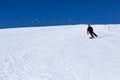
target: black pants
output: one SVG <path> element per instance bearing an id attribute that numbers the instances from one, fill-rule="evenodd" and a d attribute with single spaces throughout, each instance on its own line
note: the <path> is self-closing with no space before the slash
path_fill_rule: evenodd
<path id="1" fill-rule="evenodd" d="M 97 36 L 94 32 L 90 32 L 91 37 L 97 37 Z"/>

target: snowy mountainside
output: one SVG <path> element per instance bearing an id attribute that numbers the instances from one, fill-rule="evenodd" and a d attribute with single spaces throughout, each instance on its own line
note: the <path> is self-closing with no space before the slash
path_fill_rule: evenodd
<path id="1" fill-rule="evenodd" d="M 89 36 L 88 36 L 86 31 L 87 25 L 70 25 L 66 26 L 50 27 L 39 27 L 27 28 L 5 29 L 1 29 L 0 32 L 0 80 L 120 80 L 120 63 L 120 48 L 119 50 L 120 44 L 120 26 L 119 24 L 117 25 L 92 25 L 94 29 L 95 33 L 97 33 L 99 37 L 100 38 L 90 39 L 89 40 Z"/>

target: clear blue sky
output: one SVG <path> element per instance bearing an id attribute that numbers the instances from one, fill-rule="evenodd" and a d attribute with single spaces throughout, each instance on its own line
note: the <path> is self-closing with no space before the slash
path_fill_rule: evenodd
<path id="1" fill-rule="evenodd" d="M 120 0 L 0 0 L 0 28 L 18 27 L 23 26 L 28 26 L 41 25 L 39 26 L 46 25 L 55 25 L 70 24 L 74 24 L 78 23 L 82 24 L 86 23 L 97 24 L 113 24 L 120 23 Z"/>

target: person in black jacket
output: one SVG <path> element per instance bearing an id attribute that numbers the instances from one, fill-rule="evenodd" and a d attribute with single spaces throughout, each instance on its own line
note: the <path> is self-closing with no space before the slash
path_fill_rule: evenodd
<path id="1" fill-rule="evenodd" d="M 91 24 L 88 24 L 87 33 L 88 34 L 92 35 L 91 36 L 91 38 L 97 37 L 97 34 L 94 33 L 93 28 L 89 25 Z"/>

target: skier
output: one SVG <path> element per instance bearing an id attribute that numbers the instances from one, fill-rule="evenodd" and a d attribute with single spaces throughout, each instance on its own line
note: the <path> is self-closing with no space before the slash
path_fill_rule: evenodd
<path id="1" fill-rule="evenodd" d="M 92 26 L 91 28 L 90 24 L 88 24 L 87 33 L 88 34 L 92 35 L 91 36 L 90 39 L 95 38 L 93 37 L 97 37 L 97 36 L 94 32 Z"/>

